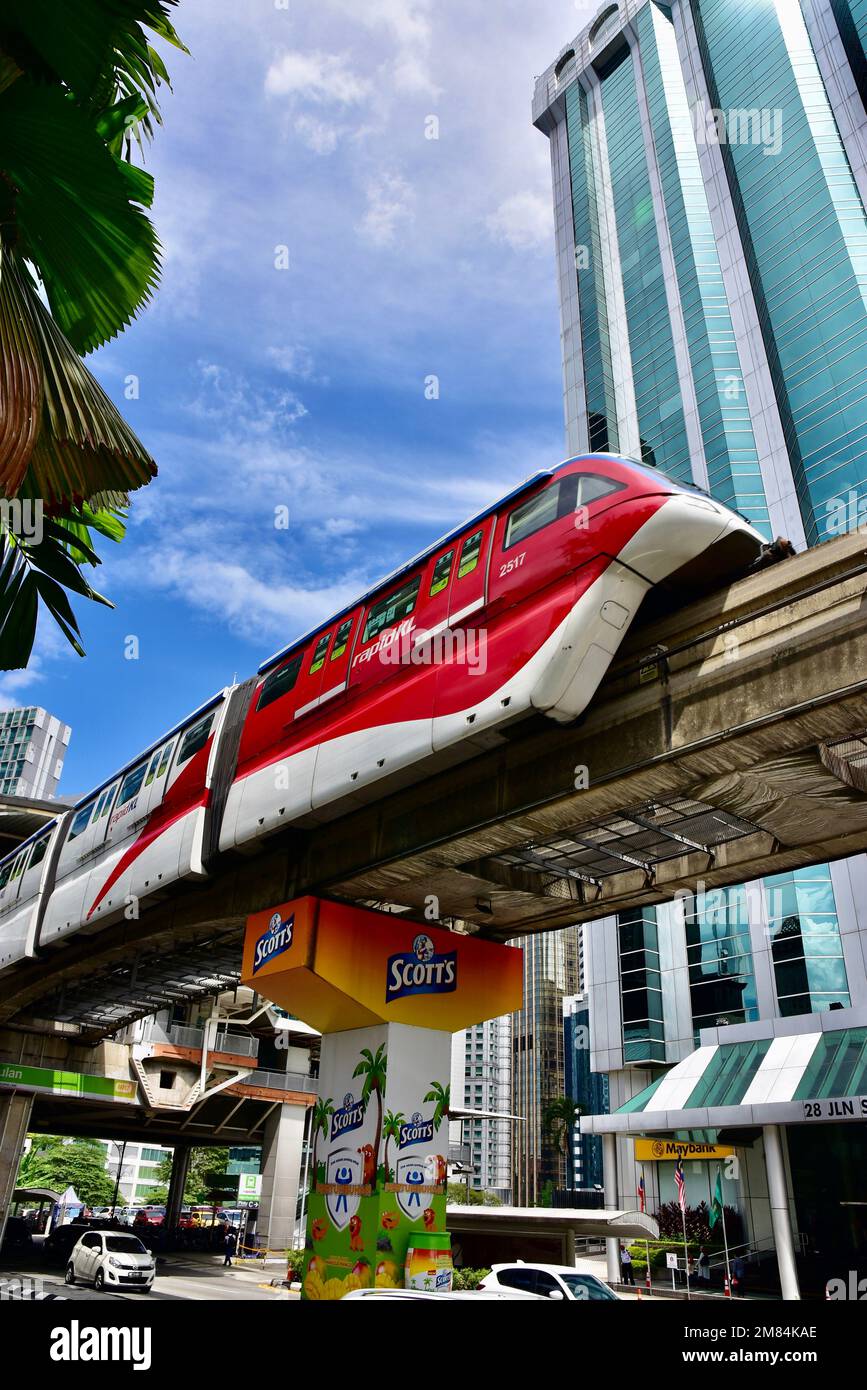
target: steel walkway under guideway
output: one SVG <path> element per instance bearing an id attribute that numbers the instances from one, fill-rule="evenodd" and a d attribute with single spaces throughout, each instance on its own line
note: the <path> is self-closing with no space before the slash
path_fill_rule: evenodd
<path id="1" fill-rule="evenodd" d="M 399 788 L 316 829 L 284 831 L 252 858 L 224 858 L 211 881 L 183 885 L 134 920 L 68 938 L 63 948 L 21 964 L 0 980 L 0 1021 L 33 1026 L 39 1018 L 66 1020 L 99 1037 L 173 999 L 212 990 L 240 958 L 240 930 L 247 914 L 309 891 L 421 914 L 433 901 L 441 919 L 499 940 L 588 920 L 631 907 L 669 900 L 680 890 L 710 889 L 867 849 L 867 542 L 853 532 L 769 567 L 662 619 L 638 621 L 583 718 L 564 728 L 542 718 L 493 737 L 470 762 Z"/>

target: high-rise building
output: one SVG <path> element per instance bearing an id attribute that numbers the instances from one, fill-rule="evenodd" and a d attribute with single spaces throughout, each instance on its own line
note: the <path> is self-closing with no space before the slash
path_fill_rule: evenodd
<path id="1" fill-rule="evenodd" d="M 606 1114 L 609 1109 L 609 1088 L 607 1075 L 591 1069 L 590 1024 L 589 1000 L 585 993 L 563 999 L 564 1028 L 564 1094 L 577 1102 L 583 1115 Z M 572 1170 L 567 1176 L 567 1187 L 586 1190 L 603 1187 L 602 1141 L 598 1135 L 583 1134 L 577 1125 L 571 1140 Z"/>
<path id="2" fill-rule="evenodd" d="M 622 0 L 605 5 L 536 82 L 532 119 L 549 139 L 553 178 L 568 454 L 605 449 L 641 459 L 684 481 L 697 483 L 751 519 L 766 535 L 785 534 L 799 549 L 839 534 L 867 520 L 867 127 L 867 4 L 854 0 Z M 592 1069 L 609 1076 L 611 1111 L 627 1106 L 631 1133 L 665 1134 L 675 1113 L 679 1136 L 734 1135 L 740 1176 L 725 1179 L 726 1200 L 739 1207 L 754 1258 L 776 1247 L 784 1289 L 793 1287 L 795 1254 L 834 1250 L 851 1263 L 865 1244 L 854 1177 L 867 1145 L 863 1120 L 848 1125 L 851 1087 L 867 1086 L 867 860 L 862 856 L 738 886 L 606 918 L 589 926 L 585 940 Z M 603 1135 L 618 1202 L 634 1206 L 639 1168 L 621 1116 L 582 1122 L 583 1132 Z M 644 1171 L 649 1209 L 675 1195 L 670 1163 L 653 1161 Z M 706 1164 L 689 1174 L 690 1203 L 709 1200 L 716 1172 Z M 844 1117 L 811 1130 L 806 1119 Z M 821 1099 L 833 1095 L 838 1108 L 825 1115 Z M 821 1149 L 824 1188 L 813 1177 Z"/>
<path id="3" fill-rule="evenodd" d="M 503 1202 L 510 1201 L 512 1184 L 512 1121 L 508 1117 L 511 1111 L 511 1017 L 504 1016 L 475 1025 L 454 1035 L 451 1094 L 453 1107 L 482 1112 L 477 1116 L 460 1120 L 460 1141 L 469 1158 L 469 1184 L 474 1190 L 495 1195 Z"/>
<path id="4" fill-rule="evenodd" d="M 518 1117 L 513 1126 L 514 1200 L 517 1205 L 539 1204 L 547 1190 L 568 1187 L 571 1174 L 557 1134 L 547 1123 L 547 1105 L 567 1094 L 563 1039 L 563 1000 L 579 991 L 579 928 L 571 927 L 561 930 L 528 935 L 518 942 L 523 952 L 523 1008 L 512 1017 L 512 1090 L 514 1114 Z"/>
<path id="5" fill-rule="evenodd" d="M 0 794 L 24 796 L 36 799 L 50 799 L 56 792 L 72 729 L 40 707 L 28 707 L 0 712 Z"/>

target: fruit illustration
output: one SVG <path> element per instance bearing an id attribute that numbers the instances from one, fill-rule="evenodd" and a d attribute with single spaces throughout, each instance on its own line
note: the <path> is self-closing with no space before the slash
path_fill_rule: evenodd
<path id="1" fill-rule="evenodd" d="M 431 1207 L 426 1207 L 423 1213 L 423 1220 L 425 1229 L 429 1231 L 433 1229 L 436 1223 L 436 1215 L 434 1209 Z"/>
<path id="2" fill-rule="evenodd" d="M 398 1224 L 398 1214 L 390 1209 L 382 1213 L 381 1221 L 382 1227 L 387 1230 L 393 1230 Z"/>
<path id="3" fill-rule="evenodd" d="M 364 1242 L 362 1232 L 362 1224 L 359 1216 L 356 1214 L 350 1217 L 349 1224 L 350 1237 L 349 1246 L 352 1251 L 364 1250 Z"/>
<path id="4" fill-rule="evenodd" d="M 398 1288 L 400 1284 L 397 1265 L 393 1261 L 385 1260 L 377 1263 L 375 1274 L 375 1287 Z"/>
<path id="5" fill-rule="evenodd" d="M 367 1286 L 370 1282 L 370 1263 L 366 1260 L 359 1260 L 353 1268 L 349 1277 L 351 1278 L 356 1277 L 359 1282 L 359 1286 Z"/>
<path id="6" fill-rule="evenodd" d="M 318 1241 L 324 1239 L 328 1232 L 328 1225 L 326 1221 L 321 1219 L 317 1219 L 312 1222 L 311 1233 L 314 1241 Z"/>

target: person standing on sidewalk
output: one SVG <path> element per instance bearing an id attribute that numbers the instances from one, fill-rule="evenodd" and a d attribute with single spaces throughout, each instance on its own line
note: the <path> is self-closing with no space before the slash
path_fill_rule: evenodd
<path id="1" fill-rule="evenodd" d="M 224 1240 L 225 1257 L 224 1260 L 224 1267 L 232 1267 L 232 1260 L 236 1250 L 237 1240 L 233 1230 L 229 1228 L 226 1233 Z"/>
<path id="2" fill-rule="evenodd" d="M 635 1286 L 634 1276 L 632 1266 L 632 1258 L 627 1246 L 621 1245 L 620 1257 L 621 1259 L 622 1281 L 625 1285 Z"/>

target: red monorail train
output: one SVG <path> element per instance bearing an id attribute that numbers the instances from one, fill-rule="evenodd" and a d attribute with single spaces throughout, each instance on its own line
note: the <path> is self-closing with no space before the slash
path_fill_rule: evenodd
<path id="1" fill-rule="evenodd" d="M 764 539 L 742 518 L 697 490 L 677 484 L 652 468 L 610 455 L 589 455 L 541 473 L 422 553 L 344 610 L 261 665 L 257 676 L 218 695 L 0 863 L 0 970 L 142 903 L 178 879 L 204 877 L 222 853 L 250 850 L 281 827 L 324 821 L 406 782 L 492 746 L 505 726 L 537 713 L 567 723 L 585 710 L 643 599 L 657 585 L 693 592 L 739 575 L 760 555 Z"/>

